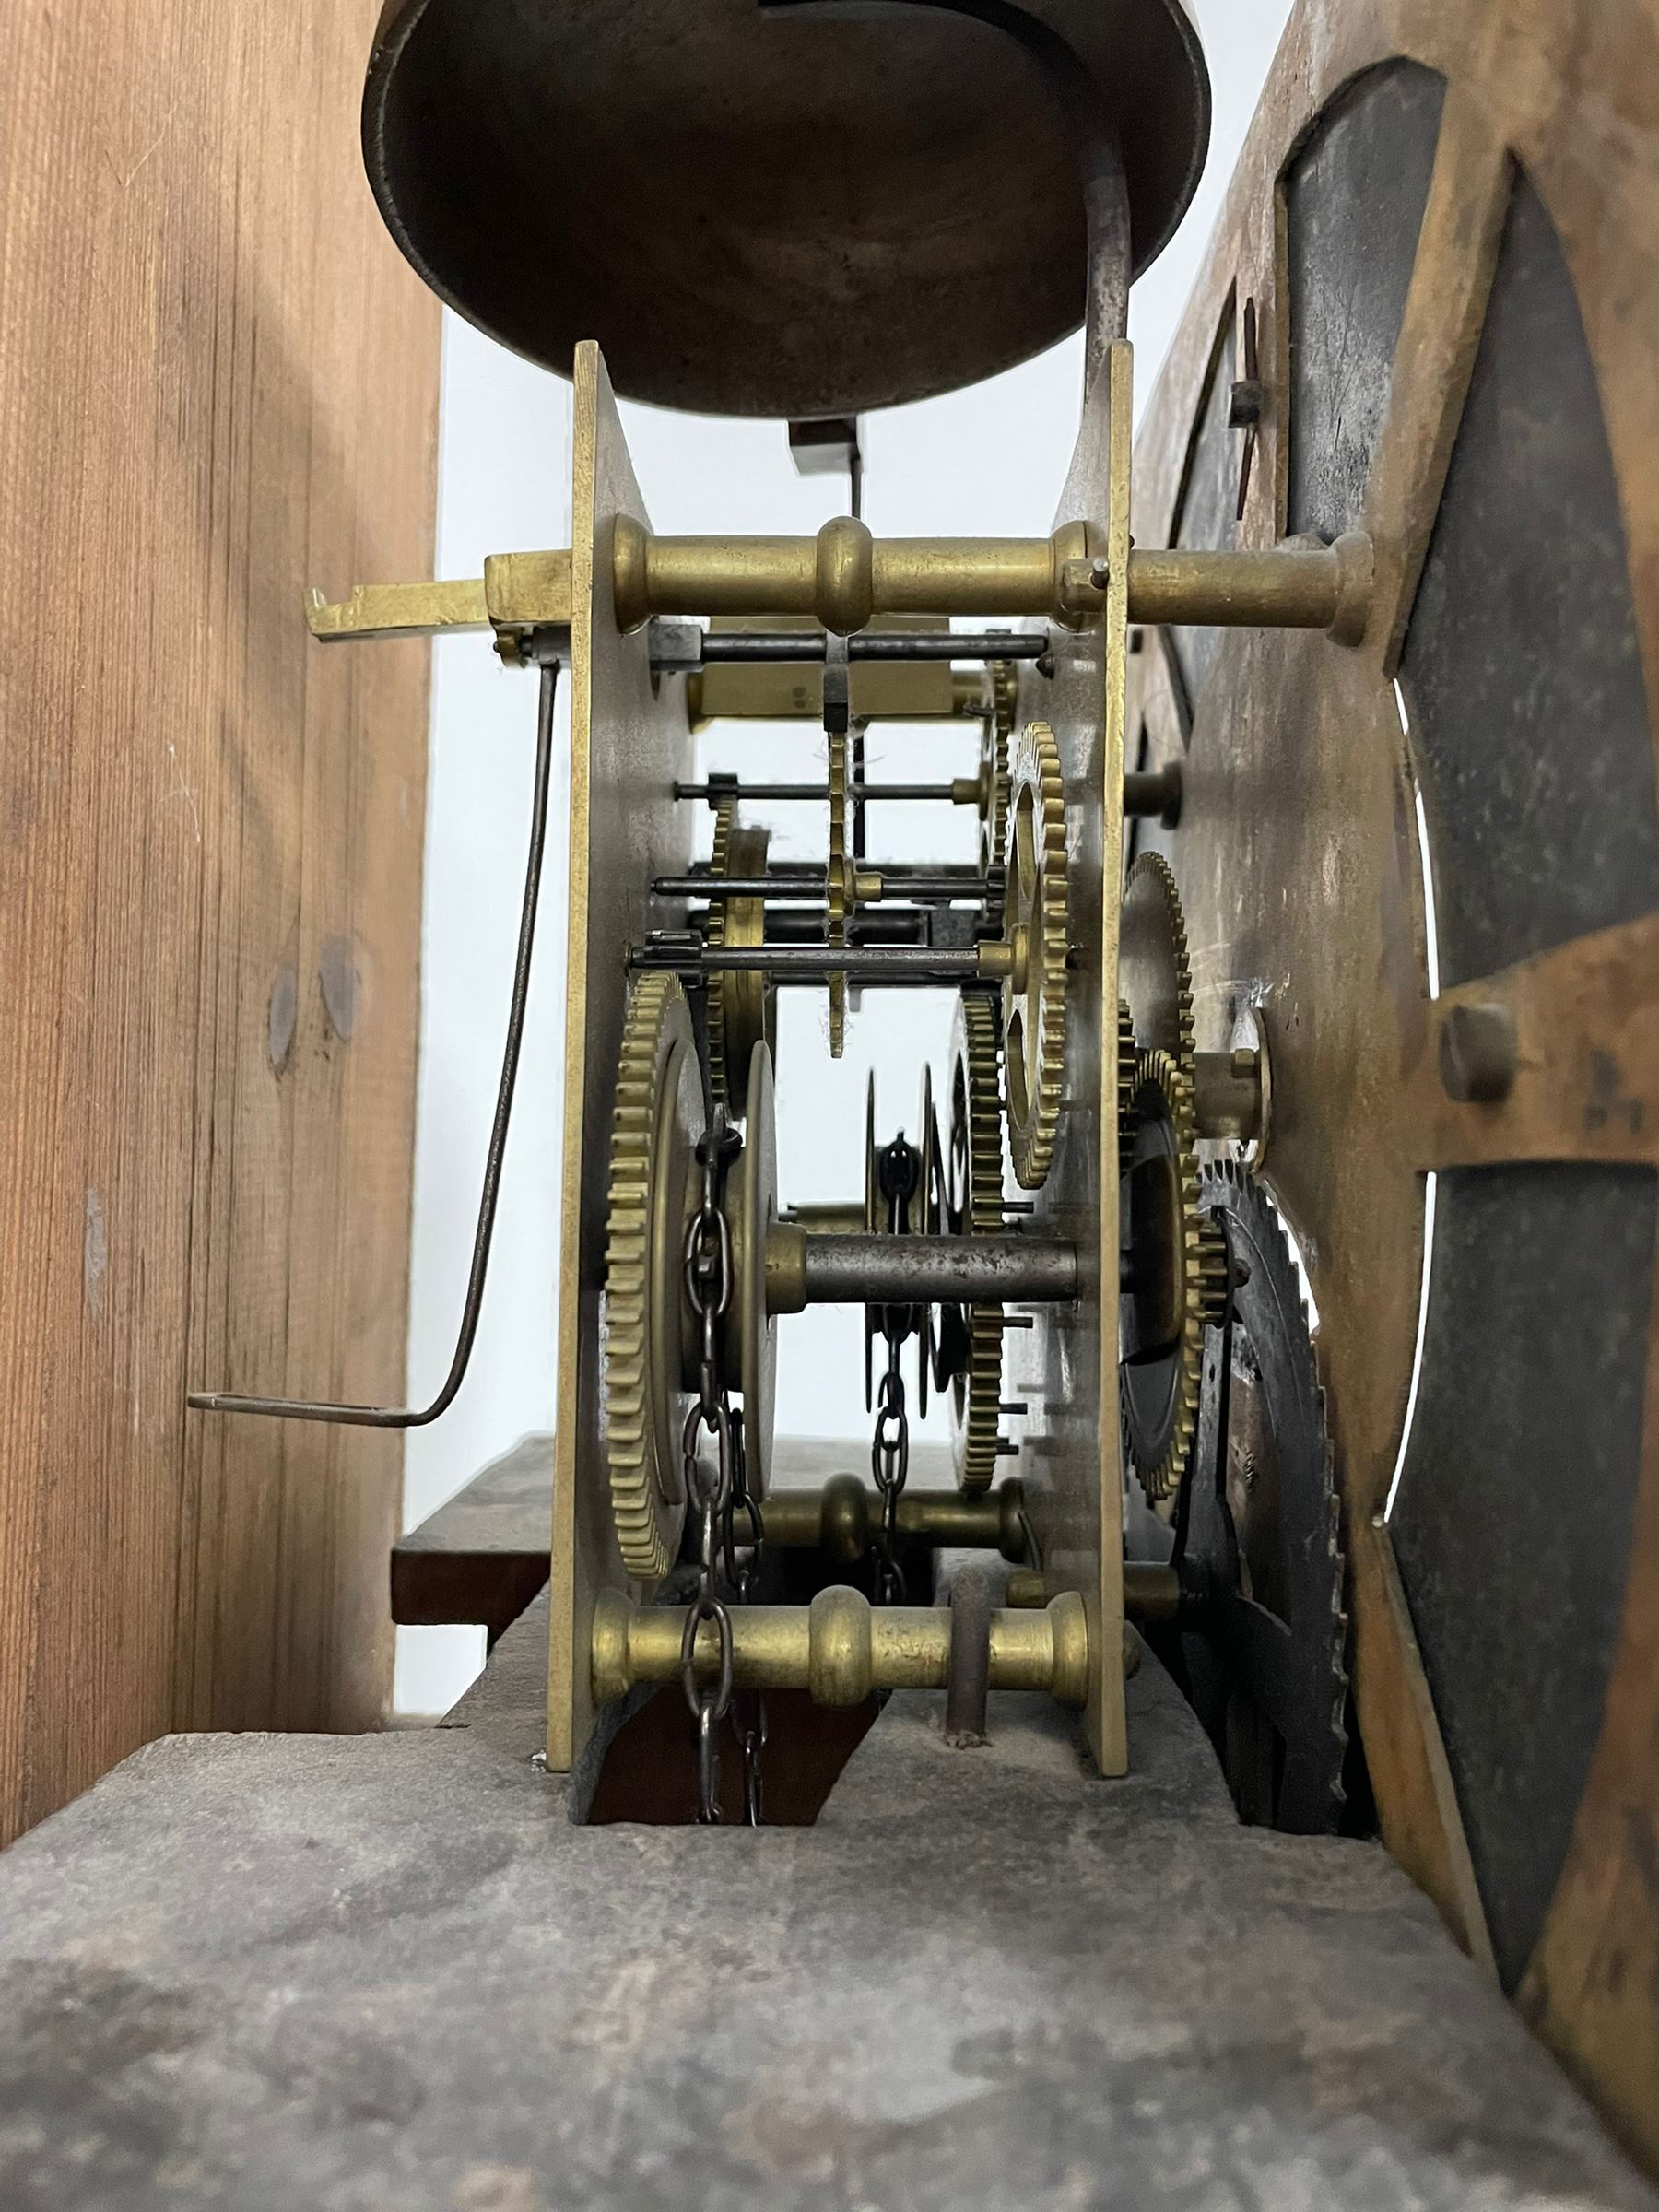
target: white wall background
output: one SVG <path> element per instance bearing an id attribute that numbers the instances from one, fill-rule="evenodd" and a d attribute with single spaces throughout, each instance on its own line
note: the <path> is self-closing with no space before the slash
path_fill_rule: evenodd
<path id="1" fill-rule="evenodd" d="M 501 1051 L 523 873 L 535 704 L 533 677 L 501 669 L 486 641 L 464 637 L 434 646 L 409 1352 L 410 1397 L 435 1390 L 453 1344 Z M 441 1423 L 406 1440 L 405 1523 L 413 1526 L 526 1430 L 553 1427 L 554 1259 L 559 1218 L 565 784 L 557 788 L 523 1065 L 490 1277 L 473 1367 L 457 1404 Z M 866 418 L 865 517 L 876 534 L 1046 534 L 1075 435 L 1082 369 L 1077 338 L 1013 371 L 952 396 Z M 570 542 L 570 386 L 512 357 L 445 312 L 436 573 L 476 576 L 487 553 Z M 944 994 L 869 994 L 851 1024 L 846 1058 L 829 1062 L 818 993 L 780 994 L 780 1174 L 785 1201 L 855 1196 L 861 1191 L 865 1083 L 877 1071 L 879 1128 L 912 1127 L 924 1057 L 942 1078 L 953 1001 Z M 844 480 L 795 476 L 781 427 L 626 407 L 627 436 L 654 526 L 664 531 L 812 532 L 844 505 Z M 1130 322 L 1141 398 L 1150 391 L 1192 283 L 1291 0 L 1193 0 L 1213 78 L 1214 126 L 1206 171 L 1178 238 L 1133 291 Z M 780 1433 L 836 1435 L 862 1430 L 862 1319 L 856 1312 L 821 1310 L 794 1321 L 783 1335 L 778 1407 Z M 400 1629 L 394 1702 L 402 1712 L 439 1712 L 453 1702 L 483 1662 L 482 1630 Z M 810 730 L 729 726 L 707 734 L 701 767 L 809 781 L 823 756 Z M 892 806 L 872 810 L 871 854 L 970 857 L 973 833 L 964 809 Z M 974 742 L 966 732 L 877 724 L 870 747 L 874 772 L 929 779 L 969 771 Z M 819 809 L 794 805 L 774 809 L 774 857 L 811 857 L 822 851 Z"/>

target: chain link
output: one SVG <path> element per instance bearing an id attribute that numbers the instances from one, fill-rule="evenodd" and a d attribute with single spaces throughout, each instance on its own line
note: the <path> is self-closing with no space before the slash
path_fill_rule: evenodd
<path id="1" fill-rule="evenodd" d="M 742 1412 L 732 1414 L 733 1482 L 723 1520 L 722 1546 L 726 1581 L 739 1604 L 750 1601 L 760 1577 L 765 1527 L 760 1505 L 748 1487 Z M 745 1821 L 750 1828 L 763 1825 L 761 1759 L 767 1735 L 765 1701 L 760 1691 L 733 1699 L 730 1718 L 743 1760 Z M 736 1526 L 739 1513 L 747 1520 L 746 1548 L 740 1552 Z"/>
<path id="2" fill-rule="evenodd" d="M 898 1552 L 898 1507 L 908 1476 L 909 1421 L 900 1360 L 901 1347 L 920 1324 L 916 1309 L 888 1306 L 877 1309 L 877 1323 L 887 1346 L 888 1361 L 878 1387 L 871 1457 L 872 1475 L 881 1503 L 881 1520 L 872 1546 L 873 1599 L 878 1605 L 902 1604 L 905 1594 L 905 1581 Z M 888 1233 L 900 1234 L 909 1227 L 909 1209 L 917 1194 L 922 1158 L 900 1136 L 883 1151 L 880 1174 Z"/>
<path id="3" fill-rule="evenodd" d="M 683 1260 L 684 1290 L 700 1330 L 698 1392 L 682 1429 L 682 1463 L 686 1496 L 698 1529 L 699 1585 L 687 1615 L 680 1658 L 682 1686 L 697 1728 L 700 1824 L 716 1824 L 722 1819 L 719 1793 L 719 1728 L 733 1705 L 734 1642 L 730 1613 L 718 1594 L 717 1572 L 723 1531 L 727 1532 L 741 1458 L 741 1441 L 723 1372 L 719 1328 L 732 1300 L 733 1264 L 730 1233 L 722 1205 L 726 1170 L 740 1145 L 718 1105 L 696 1151 L 702 1177 L 700 1206 L 688 1227 Z M 718 1661 L 713 1686 L 700 1686 L 696 1661 L 700 1632 L 713 1628 Z M 714 1464 L 711 1468 L 700 1449 L 705 1434 L 715 1440 Z"/>
<path id="4" fill-rule="evenodd" d="M 871 1458 L 873 1477 L 881 1501 L 881 1522 L 873 1545 L 876 1602 L 885 1606 L 903 1603 L 906 1583 L 898 1556 L 898 1507 L 908 1474 L 909 1426 L 900 1354 L 903 1335 L 888 1334 L 888 1364 L 880 1382 Z"/>

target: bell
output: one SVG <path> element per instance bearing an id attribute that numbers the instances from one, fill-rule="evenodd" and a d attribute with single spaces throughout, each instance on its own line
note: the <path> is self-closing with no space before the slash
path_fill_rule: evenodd
<path id="1" fill-rule="evenodd" d="M 1021 362 L 1076 329 L 1085 310 L 1086 225 L 1075 137 L 1079 103 L 1119 142 L 1127 205 L 1130 274 L 1147 267 L 1171 237 L 1194 191 L 1208 143 L 1209 80 L 1182 0 L 970 0 L 967 14 L 947 6 L 760 7 L 754 0 L 389 0 L 369 65 L 363 120 L 367 172 L 393 236 L 427 283 L 473 324 L 536 362 L 567 374 L 576 341 L 596 337 L 623 396 L 691 410 L 801 419 L 892 406 L 959 387 Z M 1083 101 L 1056 100 L 1053 75 L 1018 35 L 1023 20 L 1050 50 L 1062 41 Z"/>

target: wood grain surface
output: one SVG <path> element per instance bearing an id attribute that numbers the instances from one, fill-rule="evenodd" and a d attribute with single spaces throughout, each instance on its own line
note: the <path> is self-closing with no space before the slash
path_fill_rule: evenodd
<path id="1" fill-rule="evenodd" d="M 373 1723 L 390 1687 L 385 1558 L 395 1523 L 401 1457 L 395 1439 L 185 1413 L 194 1385 L 396 1398 L 403 1384 L 427 700 L 425 648 L 316 649 L 300 620 L 302 588 L 430 572 L 439 312 L 381 230 L 362 173 L 356 119 L 375 3 L 20 1 L 0 13 L 0 1042 L 9 1106 L 0 1144 L 0 1838 L 41 1817 L 142 1741 L 175 1727 L 353 1727 Z"/>

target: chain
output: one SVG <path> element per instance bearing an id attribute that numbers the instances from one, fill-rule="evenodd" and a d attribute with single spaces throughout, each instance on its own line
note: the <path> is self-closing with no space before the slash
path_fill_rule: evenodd
<path id="1" fill-rule="evenodd" d="M 734 1636 L 729 1612 L 718 1594 L 716 1573 L 723 1524 L 729 1521 L 742 1449 L 722 1369 L 719 1326 L 730 1305 L 734 1272 L 730 1231 L 721 1203 L 726 1169 L 739 1144 L 719 1105 L 696 1151 L 701 1172 L 701 1201 L 688 1228 L 683 1257 L 684 1289 L 700 1331 L 698 1392 L 682 1430 L 682 1459 L 686 1496 L 698 1527 L 699 1586 L 687 1616 L 681 1648 L 681 1682 L 698 1732 L 699 1822 L 719 1823 L 719 1728 L 733 1706 Z M 704 1688 L 697 1680 L 696 1648 L 699 1633 L 707 1625 L 714 1630 L 719 1655 L 715 1684 Z M 709 1467 L 698 1449 L 705 1433 L 715 1438 L 714 1465 Z"/>
<path id="2" fill-rule="evenodd" d="M 872 1547 L 875 1602 L 883 1606 L 903 1603 L 906 1583 L 898 1555 L 898 1509 L 908 1474 L 909 1422 L 900 1362 L 900 1348 L 918 1324 L 913 1309 L 889 1306 L 878 1309 L 879 1324 L 888 1347 L 888 1364 L 879 1382 L 871 1456 L 872 1474 L 881 1503 L 881 1521 Z M 881 1167 L 881 1188 L 887 1197 L 888 1231 L 898 1234 L 905 1229 L 921 1160 L 901 1136 L 884 1151 Z"/>
<path id="3" fill-rule="evenodd" d="M 908 1471 L 909 1426 L 899 1352 L 904 1335 L 888 1330 L 888 1363 L 880 1382 L 871 1458 L 873 1476 L 881 1502 L 881 1522 L 874 1542 L 876 1603 L 886 1605 L 903 1603 L 905 1584 L 897 1552 L 897 1514 Z"/>
<path id="4" fill-rule="evenodd" d="M 742 1412 L 731 1415 L 733 1451 L 733 1480 L 723 1520 L 722 1542 L 726 1579 L 739 1603 L 749 1602 L 761 1574 L 764 1526 L 760 1505 L 748 1488 Z M 735 1697 L 731 1708 L 731 1724 L 742 1755 L 746 1825 L 757 1828 L 763 1824 L 761 1759 L 768 1733 L 764 1696 L 757 1690 L 750 1697 Z M 747 1520 L 747 1550 L 739 1552 L 735 1524 L 740 1512 Z"/>

